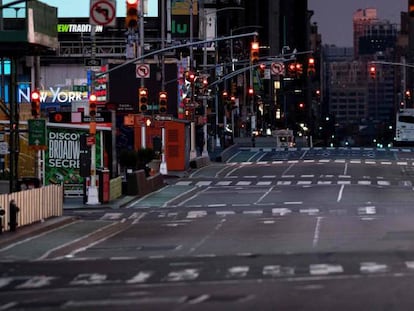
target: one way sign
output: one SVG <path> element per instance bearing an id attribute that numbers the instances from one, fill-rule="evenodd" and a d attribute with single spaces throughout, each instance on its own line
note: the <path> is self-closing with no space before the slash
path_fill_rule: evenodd
<path id="1" fill-rule="evenodd" d="M 137 64 L 136 67 L 136 78 L 149 78 L 150 76 L 150 68 L 149 64 Z"/>

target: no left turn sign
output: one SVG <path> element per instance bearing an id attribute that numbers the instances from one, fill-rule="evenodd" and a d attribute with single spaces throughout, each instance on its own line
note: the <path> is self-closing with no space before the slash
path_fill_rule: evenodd
<path id="1" fill-rule="evenodd" d="M 276 62 L 271 64 L 271 74 L 274 75 L 283 75 L 284 73 L 284 64 L 280 62 Z"/>
<path id="2" fill-rule="evenodd" d="M 116 0 L 90 0 L 90 25 L 115 26 L 116 24 Z"/>
<path id="3" fill-rule="evenodd" d="M 139 78 L 149 78 L 150 76 L 150 66 L 147 64 L 137 64 L 136 67 L 136 77 Z"/>

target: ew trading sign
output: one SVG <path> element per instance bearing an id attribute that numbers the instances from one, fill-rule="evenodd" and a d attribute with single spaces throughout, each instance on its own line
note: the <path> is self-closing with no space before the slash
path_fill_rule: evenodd
<path id="1" fill-rule="evenodd" d="M 29 136 L 28 143 L 30 147 L 36 150 L 43 150 L 47 149 L 46 140 L 46 120 L 44 119 L 30 119 L 28 120 L 28 124 Z"/>

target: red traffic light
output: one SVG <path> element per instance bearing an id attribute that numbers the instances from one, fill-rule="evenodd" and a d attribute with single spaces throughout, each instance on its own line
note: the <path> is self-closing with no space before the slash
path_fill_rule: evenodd
<path id="1" fill-rule="evenodd" d="M 89 102 L 91 103 L 95 103 L 97 100 L 97 96 L 94 94 L 90 94 L 89 98 Z"/>
<path id="2" fill-rule="evenodd" d="M 159 93 L 159 111 L 162 115 L 163 114 L 167 113 L 168 108 L 167 93 L 167 92 L 162 91 L 160 92 Z"/>
<path id="3" fill-rule="evenodd" d="M 126 9 L 125 27 L 128 28 L 137 28 L 138 24 L 138 0 L 127 0 L 126 3 Z"/>
<path id="4" fill-rule="evenodd" d="M 40 92 L 37 90 L 35 90 L 31 92 L 31 115 L 35 117 L 40 115 Z"/>
<path id="5" fill-rule="evenodd" d="M 254 89 L 253 88 L 249 88 L 248 90 L 248 94 L 251 95 L 255 94 L 254 93 Z"/>
<path id="6" fill-rule="evenodd" d="M 40 101 L 40 92 L 37 90 L 33 91 L 31 93 L 31 101 Z"/>
<path id="7" fill-rule="evenodd" d="M 251 44 L 250 59 L 252 63 L 257 63 L 259 60 L 259 43 L 255 41 L 251 42 Z"/>

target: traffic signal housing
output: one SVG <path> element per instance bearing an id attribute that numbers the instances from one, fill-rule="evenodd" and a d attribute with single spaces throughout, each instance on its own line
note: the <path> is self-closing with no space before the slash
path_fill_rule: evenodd
<path id="1" fill-rule="evenodd" d="M 136 29 L 138 26 L 138 0 L 126 0 L 126 10 L 125 27 L 128 29 Z"/>
<path id="2" fill-rule="evenodd" d="M 375 79 L 376 77 L 376 67 L 373 65 L 372 64 L 369 68 L 369 74 L 371 78 L 371 79 Z"/>
<path id="3" fill-rule="evenodd" d="M 97 103 L 97 98 L 95 94 L 90 94 L 89 99 L 89 116 L 91 117 L 95 117 L 96 115 L 97 106 L 96 101 Z"/>
<path id="4" fill-rule="evenodd" d="M 144 87 L 140 87 L 142 88 L 139 88 L 139 112 L 143 113 L 147 112 L 148 108 L 148 89 Z"/>
<path id="5" fill-rule="evenodd" d="M 32 116 L 36 117 L 40 115 L 40 92 L 37 90 L 35 90 L 31 92 L 31 112 Z"/>
<path id="6" fill-rule="evenodd" d="M 313 76 L 314 75 L 316 71 L 315 66 L 315 58 L 311 57 L 308 60 L 308 65 L 307 72 L 309 76 Z"/>
<path id="7" fill-rule="evenodd" d="M 254 41 L 252 42 L 251 42 L 250 59 L 251 63 L 253 64 L 257 64 L 259 60 L 259 42 L 255 41 Z"/>
<path id="8" fill-rule="evenodd" d="M 162 91 L 160 92 L 159 93 L 159 113 L 164 114 L 166 114 L 168 110 L 168 97 L 167 92 Z"/>

